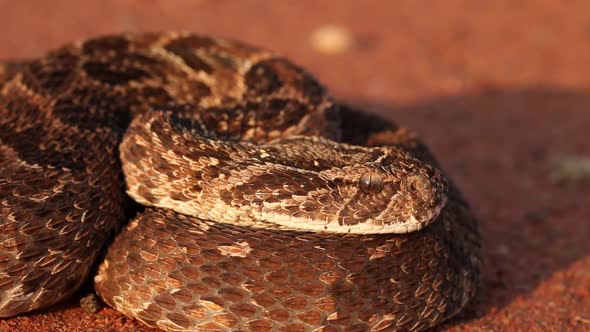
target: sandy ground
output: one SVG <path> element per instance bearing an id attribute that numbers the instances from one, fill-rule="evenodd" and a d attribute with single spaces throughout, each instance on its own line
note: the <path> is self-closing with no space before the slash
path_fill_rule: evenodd
<path id="1" fill-rule="evenodd" d="M 434 2 L 426 1 L 355 0 L 241 1 L 217 0 L 135 1 L 127 0 L 81 1 L 0 1 L 0 58 L 11 59 L 35 56 L 67 41 L 111 32 L 178 29 L 231 37 L 281 52 L 313 72 L 339 98 L 388 117 L 418 132 L 431 147 L 449 173 L 457 180 L 481 221 L 484 240 L 486 265 L 482 291 L 466 312 L 439 329 L 445 331 L 590 331 L 590 181 L 578 178 L 558 184 L 554 179 L 565 172 L 559 162 L 571 156 L 590 156 L 590 6 L 588 1 L 568 1 L 567 6 L 551 0 L 505 1 L 450 0 Z M 106 307 L 95 314 L 86 314 L 74 300 L 47 311 L 0 321 L 0 331 L 152 331 Z M 316 32 L 327 25 L 338 26 L 336 37 L 331 34 L 318 47 Z"/>

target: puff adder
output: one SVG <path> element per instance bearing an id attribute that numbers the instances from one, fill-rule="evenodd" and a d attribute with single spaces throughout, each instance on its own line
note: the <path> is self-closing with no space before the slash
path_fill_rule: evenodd
<path id="1" fill-rule="evenodd" d="M 411 132 L 387 121 L 334 102 L 322 85 L 303 69 L 276 54 L 234 41 L 185 33 L 170 32 L 110 36 L 69 44 L 36 59 L 0 65 L 0 317 L 7 317 L 50 306 L 72 295 L 89 276 L 104 247 L 109 248 L 94 277 L 96 291 L 107 304 L 147 325 L 173 331 L 419 331 L 435 325 L 458 313 L 475 294 L 479 280 L 482 260 L 478 226 L 465 201 L 426 148 Z M 127 196 L 143 206 L 130 203 Z"/>

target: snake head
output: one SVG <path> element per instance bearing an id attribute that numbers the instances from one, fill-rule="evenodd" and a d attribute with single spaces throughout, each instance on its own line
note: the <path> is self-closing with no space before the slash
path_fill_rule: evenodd
<path id="1" fill-rule="evenodd" d="M 337 143 L 325 139 L 311 138 L 295 138 L 286 140 L 272 146 L 265 146 L 263 155 L 267 156 L 263 171 L 251 168 L 255 176 L 245 175 L 249 180 L 234 189 L 242 193 L 250 205 L 256 207 L 251 215 L 284 228 L 309 231 L 364 234 L 407 233 L 422 229 L 436 220 L 447 201 L 447 182 L 440 170 L 414 157 L 404 150 L 394 147 L 369 148 Z"/>
<path id="2" fill-rule="evenodd" d="M 317 187 L 305 193 L 297 193 L 297 197 L 306 197 L 298 206 L 304 211 L 291 214 L 297 219 L 302 218 L 317 221 L 317 225 L 310 226 L 316 231 L 321 228 L 325 231 L 344 233 L 373 234 L 394 233 L 407 233 L 419 230 L 434 222 L 446 204 L 447 200 L 447 181 L 440 170 L 431 165 L 425 163 L 402 150 L 394 147 L 366 148 L 341 145 L 339 155 L 330 156 L 331 160 L 342 160 L 342 165 L 321 170 L 314 175 L 311 171 L 307 175 L 308 180 L 301 178 L 296 181 L 303 187 L 311 186 L 312 181 Z"/>
<path id="3" fill-rule="evenodd" d="M 354 197 L 340 213 L 338 222 L 343 225 L 358 226 L 360 233 L 407 233 L 419 230 L 434 222 L 447 202 L 447 182 L 441 171 L 414 158 L 395 152 L 396 158 L 385 157 L 373 165 L 362 165 L 353 171 L 358 179 L 357 189 L 353 196 Z"/>

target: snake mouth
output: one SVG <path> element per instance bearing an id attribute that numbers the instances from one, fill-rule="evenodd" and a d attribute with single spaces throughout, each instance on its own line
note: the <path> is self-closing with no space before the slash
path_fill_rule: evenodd
<path id="1" fill-rule="evenodd" d="M 427 210 L 424 214 L 425 216 L 419 219 L 412 215 L 411 219 L 408 223 L 406 233 L 418 231 L 426 227 L 436 221 L 446 206 L 448 199 L 447 195 L 445 194 L 438 197 L 438 203 L 433 206 L 432 208 Z"/>
<path id="2" fill-rule="evenodd" d="M 405 234 L 422 230 L 423 229 L 436 221 L 441 214 L 446 205 L 448 199 L 446 195 L 441 195 L 437 204 L 417 215 L 413 214 L 404 219 L 400 219 L 383 227 L 383 221 L 371 221 L 382 226 L 382 231 L 378 232 L 380 234 Z"/>
<path id="3" fill-rule="evenodd" d="M 294 218 L 283 215 L 278 215 L 274 213 L 262 213 L 261 219 L 266 220 L 271 220 L 273 221 L 259 224 L 248 225 L 255 228 L 276 228 L 286 230 L 320 233 L 355 234 L 365 235 L 376 234 L 404 234 L 419 231 L 436 221 L 446 204 L 441 204 L 426 212 L 426 216 L 417 218 L 415 215 L 411 215 L 406 219 L 385 225 L 382 220 L 369 219 L 362 223 L 351 225 L 344 225 L 332 222 L 326 223 L 317 223 L 313 222 L 308 218 Z M 446 197 L 444 202 L 446 203 Z"/>
<path id="4" fill-rule="evenodd" d="M 369 218 L 362 222 L 354 224 L 344 224 L 331 221 L 327 221 L 323 222 L 309 217 L 295 217 L 291 215 L 280 214 L 276 213 L 271 210 L 262 211 L 258 219 L 267 221 L 248 225 L 255 228 L 276 228 L 286 230 L 319 233 L 354 234 L 364 235 L 377 234 L 405 234 L 421 230 L 436 221 L 439 217 L 446 205 L 448 198 L 446 194 L 438 194 L 436 203 L 433 206 L 423 210 L 418 214 L 410 214 L 405 217 L 392 218 L 386 222 L 380 218 Z"/>

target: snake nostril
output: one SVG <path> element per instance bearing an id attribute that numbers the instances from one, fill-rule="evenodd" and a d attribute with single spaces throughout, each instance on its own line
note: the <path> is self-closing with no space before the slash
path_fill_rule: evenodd
<path id="1" fill-rule="evenodd" d="M 362 191 L 366 193 L 378 193 L 382 190 L 384 185 L 383 181 L 383 177 L 378 173 L 373 171 L 370 171 L 363 174 L 362 175 L 359 180 L 359 185 Z"/>
<path id="2" fill-rule="evenodd" d="M 408 179 L 408 186 L 411 191 L 417 193 L 424 192 L 428 190 L 430 186 L 430 183 L 427 177 L 421 174 L 417 174 L 410 176 Z"/>

